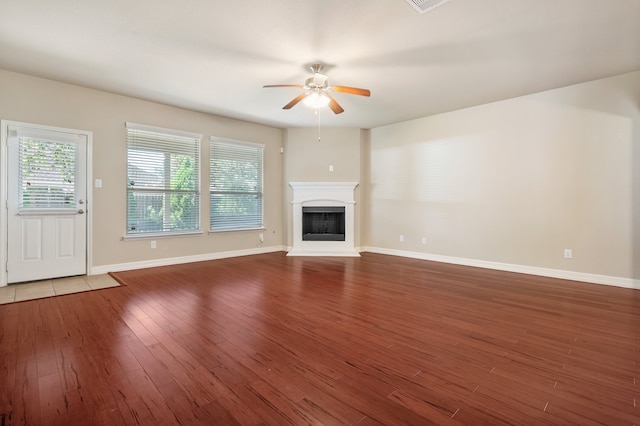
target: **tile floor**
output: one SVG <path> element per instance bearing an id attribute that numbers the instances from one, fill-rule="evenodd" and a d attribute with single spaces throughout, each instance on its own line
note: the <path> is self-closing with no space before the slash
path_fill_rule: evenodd
<path id="1" fill-rule="evenodd" d="M 116 287 L 120 285 L 117 281 L 107 274 L 100 275 L 69 277 L 49 280 L 45 280 L 28 283 L 13 284 L 8 286 L 0 287 L 0 305 L 15 302 L 55 296 L 105 288 Z"/>

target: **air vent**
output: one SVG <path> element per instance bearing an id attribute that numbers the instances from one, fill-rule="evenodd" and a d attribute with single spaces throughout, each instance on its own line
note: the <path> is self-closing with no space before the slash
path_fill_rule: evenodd
<path id="1" fill-rule="evenodd" d="M 422 14 L 426 13 L 443 4 L 450 0 L 406 0 L 418 13 Z"/>

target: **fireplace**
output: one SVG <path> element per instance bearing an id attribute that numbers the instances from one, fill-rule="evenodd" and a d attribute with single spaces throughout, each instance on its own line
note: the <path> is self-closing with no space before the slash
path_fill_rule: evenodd
<path id="1" fill-rule="evenodd" d="M 302 207 L 302 237 L 303 241 L 345 241 L 345 207 L 327 206 L 323 206 L 313 207 L 309 206 L 307 207 Z"/>
<path id="2" fill-rule="evenodd" d="M 292 241 L 293 245 L 288 254 L 290 256 L 359 256 L 354 245 L 355 235 L 354 202 L 354 190 L 358 183 L 348 182 L 290 182 L 293 191 L 292 212 Z"/>

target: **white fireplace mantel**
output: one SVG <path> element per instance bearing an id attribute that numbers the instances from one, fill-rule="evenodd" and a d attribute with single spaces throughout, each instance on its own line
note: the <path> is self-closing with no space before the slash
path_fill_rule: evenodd
<path id="1" fill-rule="evenodd" d="M 357 257 L 361 255 L 356 251 L 354 242 L 355 238 L 354 192 L 357 182 L 289 182 L 293 190 L 292 213 L 293 246 L 287 256 L 346 256 Z M 345 208 L 345 241 L 303 241 L 302 236 L 302 208 L 310 206 L 336 206 Z"/>

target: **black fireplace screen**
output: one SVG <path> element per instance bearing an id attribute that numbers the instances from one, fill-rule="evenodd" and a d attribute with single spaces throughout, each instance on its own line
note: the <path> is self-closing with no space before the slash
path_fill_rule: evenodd
<path id="1" fill-rule="evenodd" d="M 302 239 L 305 241 L 345 241 L 345 207 L 335 207 L 327 206 L 325 207 L 302 207 Z"/>

